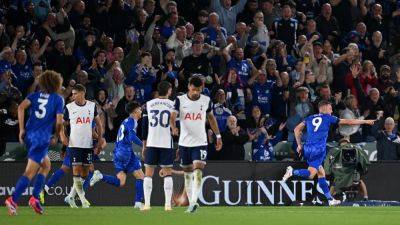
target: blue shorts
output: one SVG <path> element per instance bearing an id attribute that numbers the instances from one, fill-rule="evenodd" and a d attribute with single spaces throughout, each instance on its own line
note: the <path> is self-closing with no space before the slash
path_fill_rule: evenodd
<path id="1" fill-rule="evenodd" d="M 62 165 L 63 165 L 70 168 L 72 167 L 71 158 L 70 148 L 68 147 L 67 146 L 65 155 Z M 100 161 L 100 159 L 98 155 L 94 154 L 93 157 L 93 162 Z"/>
<path id="2" fill-rule="evenodd" d="M 323 163 L 326 155 L 326 147 L 324 146 L 309 146 L 305 145 L 304 148 L 304 158 L 309 166 L 310 167 L 312 167 L 318 170 L 320 166 L 322 166 Z"/>
<path id="3" fill-rule="evenodd" d="M 114 153 L 114 165 L 116 172 L 117 173 L 122 172 L 120 171 L 127 173 L 132 173 L 137 170 L 141 170 L 141 162 L 135 155 L 130 148 L 130 152 L 124 152 L 115 150 Z"/>
<path id="4" fill-rule="evenodd" d="M 179 146 L 179 152 L 181 163 L 181 167 L 187 167 L 191 166 L 194 162 L 203 162 L 204 164 L 206 163 L 207 155 L 207 146 L 189 147 Z"/>
<path id="5" fill-rule="evenodd" d="M 26 136 L 24 142 L 25 140 L 26 147 L 28 151 L 28 159 L 30 159 L 36 162 L 36 163 L 41 164 L 46 156 L 48 155 L 48 147 L 49 149 L 50 140 L 45 141 L 41 140 L 37 140 L 39 139 L 36 137 L 30 136 Z"/>
<path id="6" fill-rule="evenodd" d="M 160 165 L 160 167 L 172 167 L 175 156 L 174 151 L 172 148 L 163 148 L 149 147 L 146 149 L 145 156 L 145 160 L 144 162 L 146 166 L 149 166 L 154 167 L 158 165 Z"/>

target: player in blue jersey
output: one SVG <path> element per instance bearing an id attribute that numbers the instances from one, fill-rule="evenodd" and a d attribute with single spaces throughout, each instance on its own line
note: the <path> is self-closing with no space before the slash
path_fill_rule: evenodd
<path id="1" fill-rule="evenodd" d="M 29 200 L 29 204 L 37 214 L 43 214 L 43 209 L 38 199 L 41 191 L 45 182 L 45 178 L 50 170 L 51 165 L 50 160 L 47 154 L 48 149 L 52 135 L 54 124 L 56 128 L 55 135 L 57 138 L 63 126 L 62 122 L 63 116 L 64 99 L 57 93 L 61 91 L 62 79 L 60 74 L 53 71 L 45 71 L 39 78 L 39 83 L 40 91 L 28 95 L 26 99 L 21 102 L 18 109 L 19 130 L 20 128 L 19 139 L 20 143 L 26 145 L 28 152 L 28 162 L 25 171 L 16 184 L 14 192 L 5 202 L 9 215 L 17 215 L 17 201 L 28 186 L 36 174 L 36 178 L 32 195 Z M 29 118 L 24 128 L 25 114 L 25 110 L 29 108 Z"/>
<path id="2" fill-rule="evenodd" d="M 328 183 L 326 182 L 324 169 L 322 165 L 326 155 L 326 144 L 330 127 L 332 124 L 349 125 L 367 124 L 372 126 L 374 120 L 343 119 L 340 119 L 335 116 L 332 116 L 332 107 L 330 102 L 324 100 L 318 103 L 319 110 L 319 114 L 310 115 L 294 129 L 297 145 L 297 152 L 303 155 L 308 165 L 308 169 L 301 169 L 295 170 L 290 166 L 288 166 L 285 174 L 282 179 L 283 183 L 293 175 L 308 179 L 313 179 L 316 174 L 318 177 L 318 183 L 328 201 L 330 206 L 340 204 L 341 202 L 333 198 L 330 193 Z M 306 126 L 307 132 L 307 138 L 304 145 L 304 149 L 301 141 L 302 131 Z"/>
<path id="3" fill-rule="evenodd" d="M 141 117 L 142 111 L 140 104 L 134 101 L 128 103 L 125 108 L 129 116 L 122 123 L 119 128 L 114 151 L 114 157 L 113 159 L 116 172 L 116 176 L 114 176 L 103 174 L 98 170 L 94 171 L 93 177 L 90 182 L 90 186 L 92 186 L 96 183 L 101 180 L 109 184 L 117 187 L 121 187 L 125 185 L 126 177 L 131 172 L 136 179 L 136 186 L 135 208 L 142 209 L 143 193 L 143 184 L 144 174 L 141 168 L 141 162 L 135 155 L 132 148 L 132 143 L 143 147 L 142 141 L 137 137 L 136 132 L 138 125 L 138 121 Z"/>

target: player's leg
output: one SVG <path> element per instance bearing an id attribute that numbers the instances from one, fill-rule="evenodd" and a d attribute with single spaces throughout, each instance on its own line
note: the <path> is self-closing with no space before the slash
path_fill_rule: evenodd
<path id="1" fill-rule="evenodd" d="M 40 164 L 34 160 L 30 158 L 29 157 L 27 165 L 23 174 L 18 180 L 15 186 L 15 189 L 13 193 L 10 197 L 6 199 L 5 204 L 8 209 L 9 216 L 10 215 L 16 215 L 17 213 L 17 203 L 22 194 L 22 192 L 23 194 L 29 185 L 32 179 L 36 174 L 40 166 Z"/>
<path id="2" fill-rule="evenodd" d="M 160 163 L 159 163 L 163 171 L 164 178 L 164 184 L 165 204 L 165 211 L 169 211 L 172 210 L 171 203 L 172 196 L 173 192 L 172 168 L 174 159 L 174 150 L 172 149 L 164 149 L 160 150 Z"/>
<path id="3" fill-rule="evenodd" d="M 93 162 L 90 167 L 89 170 L 88 176 L 86 178 L 83 185 L 84 190 L 87 191 L 89 189 L 90 183 L 91 180 L 94 174 L 95 169 L 94 168 L 94 162 L 99 161 L 100 161 L 99 156 L 95 154 L 93 156 Z"/>
<path id="4" fill-rule="evenodd" d="M 40 198 L 40 194 L 42 191 L 45 183 L 45 179 L 49 172 L 51 168 L 51 164 L 50 160 L 48 156 L 46 156 L 40 165 L 39 171 L 38 172 L 36 176 L 36 180 L 35 181 L 33 190 L 32 195 L 29 201 L 29 205 L 33 208 L 35 212 L 41 214 L 43 213 L 43 209 L 41 205 L 39 200 Z"/>
<path id="5" fill-rule="evenodd" d="M 192 199 L 192 193 L 193 173 L 193 168 L 192 164 L 191 155 L 188 148 L 181 146 L 180 145 L 178 150 L 179 154 L 180 160 L 181 161 L 180 165 L 182 168 L 184 172 L 184 183 L 185 191 L 187 195 L 189 203 L 189 205 Z"/>
<path id="6" fill-rule="evenodd" d="M 325 173 L 324 169 L 322 165 L 320 165 L 318 171 L 317 176 L 318 174 L 318 185 L 319 185 L 328 201 L 329 205 L 332 206 L 337 205 L 341 203 L 340 200 L 335 200 L 332 196 L 330 192 L 329 186 L 327 182 L 325 177 Z"/>
<path id="7" fill-rule="evenodd" d="M 83 188 L 83 184 L 85 180 L 88 175 L 90 166 L 92 165 L 93 153 L 93 149 L 79 149 L 81 150 L 82 158 L 82 165 L 80 173 L 80 180 L 74 188 L 75 188 L 78 195 L 81 201 L 83 209 L 84 208 L 88 208 L 90 205 L 90 204 L 86 198 L 85 196 L 85 192 Z"/>
<path id="8" fill-rule="evenodd" d="M 49 189 L 52 187 L 62 178 L 67 174 L 69 173 L 70 167 L 63 164 L 60 168 L 55 171 L 47 181 L 44 188 L 47 193 L 48 193 Z"/>
<path id="9" fill-rule="evenodd" d="M 144 208 L 143 207 L 142 203 L 144 199 L 144 195 L 143 184 L 144 174 L 141 168 L 137 170 L 136 169 L 133 173 L 133 176 L 136 178 L 135 183 L 135 191 L 136 189 L 135 197 L 135 201 L 134 208 L 140 209 Z"/>
<path id="10" fill-rule="evenodd" d="M 307 169 L 300 169 L 292 170 L 294 169 L 290 166 L 287 167 L 285 175 L 283 176 L 282 181 L 284 182 L 294 175 L 305 179 L 313 179 L 316 174 L 317 174 L 318 170 L 318 168 L 320 164 L 318 163 L 320 158 L 318 153 L 317 148 L 310 146 L 305 145 L 303 151 L 303 156 L 304 158 L 307 162 L 309 166 Z M 318 154 L 315 153 L 317 152 Z M 317 166 L 312 166 L 315 165 Z"/>
<path id="11" fill-rule="evenodd" d="M 199 206 L 197 202 L 198 200 L 199 194 L 201 190 L 203 170 L 206 164 L 207 152 L 207 146 L 203 146 L 199 147 L 191 148 L 190 151 L 191 157 L 193 161 L 193 173 L 192 194 L 192 198 L 188 209 L 187 212 L 193 213 L 197 210 L 198 206 Z"/>
<path id="12" fill-rule="evenodd" d="M 145 159 L 144 163 L 145 167 L 145 176 L 143 180 L 144 198 L 144 206 L 142 210 L 150 210 L 151 208 L 151 195 L 153 186 L 152 179 L 154 172 L 155 167 L 158 165 L 158 152 L 155 148 L 149 147 L 145 150 Z"/>

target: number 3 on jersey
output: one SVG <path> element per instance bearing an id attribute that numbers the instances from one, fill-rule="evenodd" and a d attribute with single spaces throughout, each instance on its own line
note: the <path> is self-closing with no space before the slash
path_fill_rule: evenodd
<path id="1" fill-rule="evenodd" d="M 40 119 L 44 118 L 46 114 L 46 110 L 45 106 L 47 105 L 48 101 L 48 99 L 46 98 L 38 98 L 39 107 L 38 105 L 39 110 L 37 111 L 35 111 L 35 116 L 39 119 Z"/>
<path id="2" fill-rule="evenodd" d="M 169 126 L 170 114 L 171 113 L 167 110 L 164 110 L 160 112 L 159 110 L 152 110 L 150 111 L 151 115 L 151 119 L 149 122 L 149 123 L 151 127 L 155 127 L 159 125 L 160 125 L 165 128 Z"/>
<path id="3" fill-rule="evenodd" d="M 319 128 L 322 123 L 322 119 L 321 117 L 317 117 L 312 120 L 312 124 L 314 127 L 314 132 L 317 132 Z"/>

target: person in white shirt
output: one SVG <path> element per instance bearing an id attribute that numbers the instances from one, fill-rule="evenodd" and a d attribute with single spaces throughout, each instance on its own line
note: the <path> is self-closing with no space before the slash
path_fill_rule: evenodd
<path id="1" fill-rule="evenodd" d="M 86 88 L 82 85 L 78 84 L 72 89 L 72 94 L 74 101 L 66 105 L 64 116 L 64 121 L 70 125 L 70 134 L 69 139 L 63 131 L 61 133 L 61 138 L 64 140 L 63 143 L 68 143 L 71 153 L 73 172 L 73 187 L 70 194 L 71 198 L 77 193 L 82 203 L 82 208 L 88 208 L 90 204 L 85 197 L 85 193 L 83 189 L 83 182 L 88 175 L 90 166 L 92 165 L 93 155 L 93 137 L 92 130 L 94 121 L 96 122 L 96 126 L 100 137 L 102 137 L 103 132 L 100 118 L 97 112 L 96 105 L 95 103 L 85 99 Z M 98 146 L 103 146 L 104 139 L 99 138 Z"/>
<path id="2" fill-rule="evenodd" d="M 168 81 L 163 81 L 158 84 L 158 91 L 159 97 L 155 99 L 151 100 L 146 103 L 146 110 L 143 115 L 143 131 L 142 133 L 144 138 L 143 143 L 143 149 L 142 154 L 144 158 L 145 172 L 145 176 L 143 185 L 144 187 L 144 194 L 145 204 L 142 210 L 150 210 L 150 203 L 152 188 L 153 186 L 152 179 L 154 172 L 154 168 L 158 165 L 162 168 L 164 176 L 165 211 L 169 211 L 172 210 L 171 205 L 171 201 L 173 189 L 173 180 L 171 176 L 171 172 L 175 156 L 175 152 L 173 149 L 173 141 L 170 126 L 170 118 L 171 114 L 174 110 L 174 102 L 168 99 L 171 95 L 172 91 L 172 86 Z"/>
<path id="3" fill-rule="evenodd" d="M 201 94 L 204 85 L 202 79 L 197 75 L 190 78 L 188 86 L 188 91 L 186 95 L 178 96 L 175 101 L 175 111 L 171 115 L 170 124 L 173 135 L 178 135 L 178 130 L 175 123 L 178 115 L 180 119 L 179 152 L 181 162 L 181 166 L 184 170 L 185 188 L 190 204 L 186 212 L 193 213 L 197 210 L 199 206 L 197 202 L 201 187 L 202 175 L 202 171 L 205 167 L 207 155 L 207 146 L 206 119 L 208 120 L 212 130 L 216 136 L 216 150 L 219 151 L 222 146 L 222 142 L 216 119 L 213 115 L 210 98 Z"/>

